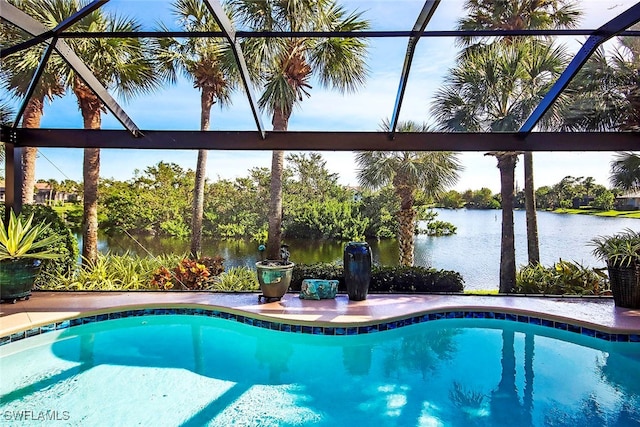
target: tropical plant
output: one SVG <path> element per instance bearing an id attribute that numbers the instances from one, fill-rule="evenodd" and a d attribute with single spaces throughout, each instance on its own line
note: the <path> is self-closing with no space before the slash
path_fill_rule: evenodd
<path id="1" fill-rule="evenodd" d="M 610 163 L 610 182 L 615 187 L 627 191 L 632 191 L 640 189 L 640 157 L 638 154 L 631 152 L 619 152 Z"/>
<path id="2" fill-rule="evenodd" d="M 585 267 L 579 263 L 561 260 L 548 267 L 538 264 L 524 266 L 517 272 L 515 293 L 526 294 L 569 295 L 600 295 L 610 291 L 606 273 L 600 268 L 593 268 Z"/>
<path id="3" fill-rule="evenodd" d="M 485 132 L 516 131 L 547 92 L 567 62 L 564 48 L 536 40 L 514 40 L 510 43 L 495 43 L 479 49 L 468 50 L 446 78 L 445 85 L 437 91 L 432 109 L 440 129 L 446 131 L 466 131 Z M 495 152 L 490 154 L 497 157 L 501 178 L 502 222 L 500 292 L 510 292 L 515 284 L 515 254 L 513 222 L 514 173 L 518 152 Z M 545 130 L 559 126 L 553 110 L 543 117 L 539 125 Z"/>
<path id="4" fill-rule="evenodd" d="M 421 191 L 428 197 L 436 197 L 458 180 L 458 172 L 463 169 L 455 154 L 451 152 L 420 152 L 416 151 L 372 152 L 360 152 L 356 153 L 357 177 L 359 182 L 364 188 L 375 189 L 391 184 L 400 203 L 400 209 L 396 214 L 399 227 L 398 237 L 399 245 L 399 261 L 401 265 L 410 266 L 414 264 L 414 239 L 417 213 L 415 208 L 417 192 Z M 427 125 L 410 121 L 399 123 L 398 132 L 424 132 L 429 130 Z M 390 125 L 388 121 L 383 121 L 382 130 L 388 130 Z"/>
<path id="5" fill-rule="evenodd" d="M 216 102 L 222 107 L 230 103 L 230 96 L 238 81 L 238 75 L 235 60 L 227 42 L 224 38 L 199 37 L 182 39 L 170 38 L 157 39 L 155 53 L 165 77 L 175 83 L 177 74 L 181 73 L 192 80 L 194 87 L 199 89 L 201 110 L 200 121 L 200 130 L 209 130 L 211 109 Z M 198 150 L 192 211 L 190 257 L 197 258 L 201 250 L 207 158 L 207 150 Z M 173 4 L 172 11 L 179 24 L 185 31 L 212 32 L 221 31 L 213 15 L 201 0 L 176 0 Z M 163 25 L 161 31 L 170 31 Z"/>
<path id="6" fill-rule="evenodd" d="M 63 274 L 59 273 L 45 274 L 48 280 L 38 288 L 50 290 L 86 291 L 131 290 L 147 290 L 154 289 L 150 284 L 154 272 L 163 265 L 176 265 L 182 257 L 178 255 L 166 255 L 155 257 L 141 257 L 127 253 L 119 255 L 109 253 L 105 254 L 100 253 L 94 262 L 76 266 L 72 274 Z"/>
<path id="7" fill-rule="evenodd" d="M 640 79 L 637 70 L 640 65 L 640 46 L 637 37 L 622 36 L 617 38 L 619 45 L 611 52 L 607 52 L 603 47 L 599 47 L 580 70 L 564 92 L 566 96 L 563 105 L 562 115 L 564 120 L 563 129 L 568 130 L 586 130 L 609 131 L 613 130 L 630 131 L 637 131 L 640 127 L 640 96 L 637 89 Z M 634 25 L 629 29 L 637 31 L 640 26 Z"/>
<path id="8" fill-rule="evenodd" d="M 258 102 L 259 106 L 271 114 L 274 131 L 286 131 L 294 106 L 310 95 L 312 75 L 316 74 L 319 84 L 343 91 L 355 91 L 364 81 L 366 74 L 365 58 L 367 45 L 365 39 L 350 37 L 309 37 L 281 38 L 262 37 L 246 39 L 243 44 L 243 49 L 260 81 L 264 84 L 264 89 Z M 355 31 L 368 29 L 369 23 L 358 13 L 349 13 L 334 0 L 294 0 L 276 1 L 230 0 L 233 15 L 240 24 L 254 31 Z M 284 151 L 277 150 L 272 153 L 267 258 L 277 259 L 282 235 L 282 184 L 284 164 Z"/>
<path id="9" fill-rule="evenodd" d="M 4 221 L 0 216 L 0 261 L 30 258 L 43 260 L 50 259 L 56 259 L 62 257 L 63 255 L 52 250 L 50 247 L 58 242 L 62 236 L 55 235 L 51 235 L 44 237 L 48 229 L 48 225 L 44 223 L 38 224 L 33 224 L 33 213 L 26 220 L 20 217 L 15 215 L 14 211 L 10 209 L 9 220 L 6 227 Z"/>
<path id="10" fill-rule="evenodd" d="M 593 254 L 606 262 L 614 301 L 616 306 L 636 309 L 640 307 L 640 233 L 630 229 L 625 230 L 611 236 L 600 236 L 592 239 L 590 243 L 593 247 Z"/>
<path id="11" fill-rule="evenodd" d="M 258 283 L 255 271 L 246 267 L 232 267 L 218 276 L 213 285 L 213 290 L 218 291 L 228 292 L 251 291 L 255 291 L 259 290 L 259 283 Z"/>
<path id="12" fill-rule="evenodd" d="M 468 16 L 458 21 L 458 30 L 506 30 L 574 28 L 577 24 L 581 14 L 576 0 L 506 0 L 501 1 L 489 0 L 465 0 L 464 10 L 468 11 Z M 494 42 L 495 38 L 472 36 L 466 36 L 459 39 L 460 44 L 466 47 Z M 506 36 L 497 39 L 509 43 L 514 40 L 514 36 Z"/>
<path id="13" fill-rule="evenodd" d="M 53 101 L 54 97 L 62 97 L 66 92 L 61 69 L 61 59 L 54 54 L 45 66 L 33 93 L 27 102 L 22 118 L 22 126 L 26 128 L 39 128 L 46 100 Z M 24 98 L 29 89 L 32 78 L 32 70 L 37 69 L 47 45 L 39 44 L 35 46 L 10 55 L 2 59 L 3 86 L 6 90 L 17 98 Z M 40 1 L 22 0 L 10 0 L 10 3 L 22 10 L 39 22 L 52 28 L 78 10 L 73 2 L 69 1 L 44 0 Z M 23 180 L 22 185 L 22 204 L 30 204 L 34 202 L 35 171 L 37 152 L 37 147 L 24 147 L 22 155 Z M 11 25 L 3 22 L 0 27 L 0 49 L 25 41 L 23 32 Z"/>
<path id="14" fill-rule="evenodd" d="M 48 249 L 53 253 L 61 254 L 59 258 L 46 260 L 42 263 L 40 273 L 36 279 L 35 284 L 37 288 L 47 285 L 53 275 L 69 276 L 74 272 L 77 265 L 79 253 L 77 240 L 65 222 L 51 207 L 42 205 L 23 205 L 21 213 L 22 218 L 33 214 L 33 219 L 34 223 L 44 223 L 48 226 L 41 230 L 41 238 L 56 236 L 59 240 L 49 245 Z"/>
<path id="15" fill-rule="evenodd" d="M 630 229 L 625 229 L 624 231 L 610 236 L 599 236 L 591 240 L 590 245 L 594 248 L 592 252 L 594 256 L 604 261 L 611 266 L 629 267 L 637 264 L 640 259 L 640 233 Z"/>
<path id="16" fill-rule="evenodd" d="M 189 290 L 199 290 L 212 289 L 217 277 L 224 271 L 223 264 L 223 258 L 219 257 L 206 257 L 197 260 L 186 258 L 182 259 L 171 271 L 164 264 L 158 268 L 153 274 L 150 284 L 152 288 L 164 290 L 176 289 Z"/>

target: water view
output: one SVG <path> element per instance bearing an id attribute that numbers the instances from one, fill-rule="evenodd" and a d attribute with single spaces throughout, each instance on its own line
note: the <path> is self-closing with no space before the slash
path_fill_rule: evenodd
<path id="1" fill-rule="evenodd" d="M 497 289 L 499 281 L 501 214 L 500 210 L 456 210 L 436 209 L 437 219 L 453 223 L 457 228 L 457 235 L 441 237 L 416 236 L 415 265 L 456 271 L 462 274 L 467 290 Z M 585 215 L 575 215 L 538 212 L 538 224 L 541 262 L 545 265 L 550 265 L 560 259 L 578 262 L 585 266 L 604 267 L 602 262 L 593 257 L 589 242 L 594 236 L 614 234 L 627 228 L 638 229 L 640 220 L 627 218 L 610 218 Z M 106 238 L 100 241 L 99 247 L 102 252 L 123 253 L 127 251 L 141 255 L 158 255 L 164 253 L 188 253 L 189 242 L 174 239 L 147 237 L 136 241 L 125 234 L 116 238 Z M 318 262 L 342 262 L 344 243 L 321 240 L 288 239 L 292 261 L 306 264 Z M 206 240 L 203 245 L 204 256 L 219 255 L 225 258 L 225 267 L 242 266 L 253 267 L 259 256 L 256 243 L 249 241 L 232 241 Z M 397 265 L 398 247 L 395 241 L 370 241 L 376 264 Z M 527 263 L 525 211 L 515 211 L 514 215 L 516 239 L 516 261 L 519 266 Z"/>

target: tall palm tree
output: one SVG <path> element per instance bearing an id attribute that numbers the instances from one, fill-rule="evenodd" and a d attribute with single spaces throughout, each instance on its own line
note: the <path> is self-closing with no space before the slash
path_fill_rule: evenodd
<path id="1" fill-rule="evenodd" d="M 181 73 L 192 80 L 195 87 L 200 90 L 201 115 L 200 125 L 202 130 L 209 130 L 211 108 L 217 102 L 221 107 L 230 103 L 230 95 L 238 81 L 237 70 L 234 58 L 225 39 L 205 38 L 195 38 L 181 39 L 169 38 L 157 40 L 155 55 L 159 61 L 165 76 L 172 82 L 176 81 L 177 74 Z M 193 202 L 190 253 L 193 258 L 198 258 L 201 248 L 205 182 L 206 176 L 207 150 L 198 150 L 198 154 Z M 213 16 L 200 0 L 176 0 L 173 5 L 173 14 L 185 31 L 220 31 Z M 162 30 L 168 30 L 163 26 Z"/>
<path id="2" fill-rule="evenodd" d="M 151 58 L 149 46 L 140 38 L 82 38 L 67 41 L 105 88 L 114 90 L 126 100 L 137 94 L 150 92 L 159 86 L 161 79 Z M 93 263 L 97 258 L 98 223 L 97 212 L 98 188 L 100 164 L 100 148 L 85 148 L 83 164 L 84 195 L 83 200 L 83 246 L 82 251 L 83 263 Z M 84 129 L 99 129 L 101 125 L 101 115 L 106 109 L 98 97 L 73 70 L 67 69 L 66 82 L 76 96 L 83 119 Z M 113 14 L 107 14 L 99 8 L 74 25 L 75 30 L 112 32 L 136 32 L 140 30 L 140 26 L 135 20 Z M 42 0 L 56 4 L 61 2 L 73 4 L 73 9 L 78 10 L 82 6 L 78 0 Z"/>
<path id="3" fill-rule="evenodd" d="M 564 48 L 554 46 L 541 40 L 514 40 L 511 44 L 495 43 L 486 47 L 469 51 L 461 57 L 457 65 L 452 69 L 443 86 L 436 93 L 432 111 L 441 130 L 450 131 L 497 132 L 516 131 L 547 92 L 557 77 L 565 67 L 567 60 Z M 501 177 L 502 210 L 503 222 L 501 247 L 505 263 L 501 261 L 500 292 L 509 292 L 515 285 L 515 251 L 511 243 L 513 239 L 513 212 L 508 212 L 513 206 L 514 171 L 518 152 L 498 152 L 497 156 Z M 541 128 L 553 128 L 559 120 L 556 107 L 540 121 Z"/>
<path id="4" fill-rule="evenodd" d="M 417 213 L 414 207 L 416 195 L 419 190 L 423 191 L 427 197 L 435 197 L 457 182 L 462 167 L 455 153 L 446 151 L 438 152 L 401 151 L 383 152 L 371 152 L 357 152 L 356 162 L 358 166 L 357 175 L 360 185 L 366 188 L 375 189 L 391 184 L 400 203 L 400 209 L 397 215 L 399 226 L 399 264 L 407 266 L 412 266 L 414 262 L 414 239 Z M 397 132 L 430 132 L 428 125 L 408 121 L 399 123 Z M 388 131 L 390 126 L 389 121 L 384 121 L 382 127 L 382 131 Z"/>
<path id="5" fill-rule="evenodd" d="M 33 94 L 28 101 L 22 117 L 22 126 L 28 128 L 39 128 L 44 111 L 45 100 L 53 101 L 54 97 L 62 97 L 66 92 L 63 81 L 63 76 L 60 70 L 60 58 L 52 57 L 46 66 L 40 78 Z M 37 67 L 41 59 L 45 46 L 41 44 L 28 49 L 3 58 L 2 65 L 4 77 L 3 86 L 8 92 L 21 99 L 26 95 L 33 72 Z M 31 16 L 39 22 L 51 27 L 78 10 L 72 9 L 73 4 L 66 1 L 51 1 L 9 0 L 12 4 Z M 37 152 L 37 147 L 24 147 L 22 155 L 23 180 L 22 185 L 22 204 L 30 204 L 34 202 L 35 171 Z M 11 25 L 3 23 L 1 27 L 0 47 L 10 46 L 25 40 L 24 34 Z"/>
<path id="6" fill-rule="evenodd" d="M 625 36 L 617 38 L 620 43 L 609 55 L 603 47 L 598 48 L 574 78 L 565 91 L 567 97 L 562 115 L 564 119 L 563 130 L 586 130 L 609 131 L 613 130 L 630 131 L 640 131 L 640 76 L 638 72 L 640 65 L 640 42 L 634 37 Z M 630 28 L 636 31 L 640 28 L 640 24 Z"/>
<path id="7" fill-rule="evenodd" d="M 574 28 L 578 23 L 581 13 L 575 0 L 509 0 L 505 1 L 485 0 L 466 0 L 465 7 L 469 15 L 458 22 L 458 30 L 490 30 L 497 29 L 506 30 Z M 532 152 L 525 150 L 524 155 L 525 195 L 528 256 L 529 265 L 539 263 L 540 258 L 538 238 Z M 481 48 L 489 42 L 488 38 L 464 37 L 459 40 L 462 45 L 472 49 Z M 493 39 L 493 42 L 512 43 L 515 38 L 507 36 L 503 38 Z"/>
<path id="8" fill-rule="evenodd" d="M 295 38 L 253 38 L 246 40 L 243 46 L 250 63 L 256 66 L 259 77 L 265 86 L 258 105 L 272 114 L 273 131 L 286 131 L 294 106 L 310 95 L 311 81 L 314 75 L 322 86 L 334 88 L 342 92 L 355 91 L 364 81 L 367 73 L 365 59 L 367 44 L 363 39 L 334 37 L 328 38 L 299 37 Z M 237 21 L 254 31 L 354 31 L 368 29 L 369 23 L 358 13 L 349 13 L 334 0 L 267 0 L 263 1 L 241 0 L 230 0 Z M 272 153 L 267 258 L 278 259 L 282 233 L 282 180 L 284 164 L 284 151 L 277 150 Z"/>
<path id="9" fill-rule="evenodd" d="M 458 30 L 506 30 L 574 28 L 578 23 L 581 14 L 577 0 L 465 0 L 464 9 L 468 11 L 468 15 L 458 21 Z M 486 37 L 462 37 L 458 40 L 463 46 L 484 45 L 495 39 Z M 515 39 L 512 35 L 497 39 L 510 43 Z"/>
<path id="10" fill-rule="evenodd" d="M 611 161 L 610 168 L 610 182 L 615 187 L 627 191 L 635 191 L 640 190 L 640 155 L 632 152 L 621 152 Z"/>

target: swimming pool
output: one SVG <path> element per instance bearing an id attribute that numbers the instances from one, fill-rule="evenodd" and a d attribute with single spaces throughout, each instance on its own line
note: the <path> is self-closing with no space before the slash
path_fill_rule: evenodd
<path id="1" fill-rule="evenodd" d="M 0 414 L 3 425 L 42 424 L 41 419 L 56 419 L 66 425 L 165 425 L 356 426 L 466 426 L 470 425 L 595 426 L 637 426 L 640 422 L 640 343 L 612 342 L 553 328 L 495 319 L 452 319 L 421 323 L 376 333 L 335 336 L 282 332 L 253 326 L 221 318 L 183 315 L 149 315 L 82 324 L 0 346 Z"/>

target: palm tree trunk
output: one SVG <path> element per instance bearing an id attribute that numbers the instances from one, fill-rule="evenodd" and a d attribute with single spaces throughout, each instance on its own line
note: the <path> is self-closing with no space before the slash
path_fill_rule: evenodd
<path id="1" fill-rule="evenodd" d="M 201 252 L 202 244 L 202 229 L 204 205 L 204 196 L 206 173 L 206 166 L 208 153 L 207 150 L 198 150 L 198 156 L 195 176 L 194 199 L 193 198 L 191 233 L 190 255 L 192 259 L 198 259 Z"/>
<path id="2" fill-rule="evenodd" d="M 207 150 L 199 150 L 198 154 L 195 178 L 192 212 L 190 255 L 192 259 L 198 259 L 202 248 L 202 229 L 204 206 L 204 198 L 206 175 L 206 167 L 208 154 Z M 201 130 L 208 130 L 210 126 L 210 112 L 215 100 L 213 91 L 209 89 L 203 88 L 201 94 Z"/>
<path id="3" fill-rule="evenodd" d="M 403 266 L 413 266 L 414 262 L 414 254 L 415 220 L 417 215 L 415 209 L 411 208 L 407 209 L 401 209 L 398 214 L 399 226 L 399 264 Z"/>
<path id="4" fill-rule="evenodd" d="M 540 260 L 538 234 L 536 206 L 533 169 L 533 156 L 531 151 L 525 151 L 524 156 L 525 192 L 525 205 L 526 215 L 527 235 L 528 261 L 530 265 L 539 264 Z"/>
<path id="5" fill-rule="evenodd" d="M 270 198 L 268 218 L 268 235 L 266 255 L 267 259 L 278 259 L 280 256 L 280 248 L 282 237 L 282 202 L 283 198 L 282 189 L 282 183 L 284 167 L 284 160 L 285 152 L 281 150 L 275 150 L 272 154 L 271 179 L 270 188 Z M 286 131 L 288 127 L 288 122 L 289 114 L 281 110 L 275 110 L 272 121 L 274 131 Z"/>
<path id="6" fill-rule="evenodd" d="M 501 247 L 500 274 L 499 293 L 505 293 L 512 292 L 515 287 L 516 268 L 515 261 L 515 250 L 514 221 L 513 217 L 514 195 L 515 167 L 517 160 L 517 154 L 510 152 L 501 153 L 495 154 L 498 160 L 498 167 L 500 171 L 502 207 L 502 224 Z"/>
<path id="7" fill-rule="evenodd" d="M 31 204 L 34 202 L 35 170 L 37 151 L 37 147 L 24 147 L 22 157 L 23 178 L 22 185 L 22 204 Z M 44 102 L 44 98 L 36 98 L 32 97 L 28 102 L 24 112 L 23 126 L 27 128 L 40 128 L 41 118 L 43 114 Z"/>
<path id="8" fill-rule="evenodd" d="M 100 160 L 100 149 L 96 148 L 84 148 L 84 154 L 83 171 L 84 189 L 83 212 L 83 239 L 82 256 L 84 265 L 96 263 L 98 250 L 98 217 L 97 213 L 98 207 L 98 191 Z"/>
<path id="9" fill-rule="evenodd" d="M 502 367 L 501 378 L 497 388 L 491 393 L 491 407 L 492 419 L 495 425 L 523 425 L 520 420 L 521 414 L 521 407 L 516 386 L 516 361 L 514 343 L 515 345 L 515 332 L 506 330 L 502 332 L 501 369 Z M 500 409 L 509 407 L 509 412 Z"/>
<path id="10" fill-rule="evenodd" d="M 83 172 L 84 190 L 83 203 L 83 234 L 82 261 L 83 265 L 93 264 L 97 261 L 98 251 L 98 190 L 100 167 L 100 148 L 84 148 Z M 83 118 L 84 129 L 101 129 L 101 112 L 102 104 L 98 97 L 76 76 L 73 89 L 78 101 Z"/>
<path id="11" fill-rule="evenodd" d="M 284 165 L 284 151 L 278 150 L 272 152 L 270 194 L 270 198 L 268 220 L 267 259 L 278 259 L 280 256 L 279 252 L 282 238 L 282 181 Z"/>

